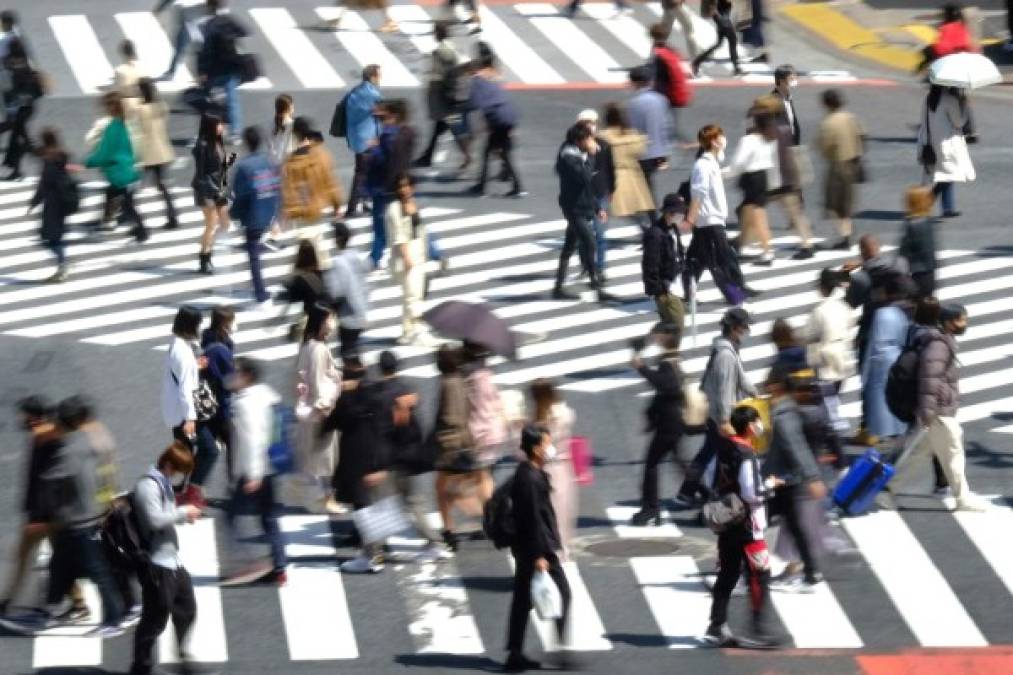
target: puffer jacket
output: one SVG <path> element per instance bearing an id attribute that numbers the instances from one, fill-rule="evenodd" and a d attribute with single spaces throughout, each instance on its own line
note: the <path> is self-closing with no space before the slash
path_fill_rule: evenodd
<path id="1" fill-rule="evenodd" d="M 290 157 L 282 167 L 282 208 L 288 219 L 312 223 L 319 220 L 325 207 L 330 205 L 337 214 L 342 204 L 342 195 L 334 175 L 333 160 L 330 154 L 322 145 L 314 144 L 298 148 Z"/>
<path id="2" fill-rule="evenodd" d="M 918 418 L 925 420 L 936 416 L 951 417 L 956 415 L 959 404 L 957 345 L 953 336 L 943 333 L 938 328 L 929 328 L 920 332 L 916 338 L 919 344 L 918 393 Z"/>

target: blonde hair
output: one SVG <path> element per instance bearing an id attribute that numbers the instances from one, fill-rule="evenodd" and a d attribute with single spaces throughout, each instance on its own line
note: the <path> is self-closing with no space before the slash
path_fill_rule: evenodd
<path id="1" fill-rule="evenodd" d="M 932 206 L 935 200 L 931 188 L 924 186 L 912 186 L 907 189 L 905 193 L 905 210 L 908 217 L 921 217 L 928 216 L 931 212 Z"/>

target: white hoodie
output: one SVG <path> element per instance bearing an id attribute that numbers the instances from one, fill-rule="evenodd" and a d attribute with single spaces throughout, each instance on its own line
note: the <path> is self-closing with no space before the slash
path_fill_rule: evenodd
<path id="1" fill-rule="evenodd" d="M 271 387 L 263 383 L 258 383 L 235 393 L 231 401 L 233 429 L 233 440 L 236 453 L 236 474 L 248 480 L 260 480 L 267 474 L 274 473 L 267 456 L 272 439 L 274 415 L 273 406 L 281 402 L 281 398 Z"/>

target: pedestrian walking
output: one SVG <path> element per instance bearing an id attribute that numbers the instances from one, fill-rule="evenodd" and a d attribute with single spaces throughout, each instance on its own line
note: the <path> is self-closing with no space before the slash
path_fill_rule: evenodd
<path id="1" fill-rule="evenodd" d="M 394 33 L 400 30 L 399 25 L 390 13 L 387 0 L 336 0 L 335 5 L 337 12 L 333 18 L 329 19 L 326 23 L 331 30 L 340 30 L 345 11 L 354 10 L 380 10 L 384 17 L 384 22 L 378 30 L 384 33 Z"/>
<path id="2" fill-rule="evenodd" d="M 407 102 L 403 99 L 392 99 L 381 103 L 377 106 L 382 128 L 376 144 L 372 146 L 369 153 L 366 186 L 372 201 L 373 241 L 369 255 L 375 269 L 379 267 L 388 244 L 386 218 L 388 205 L 396 198 L 397 182 L 402 175 L 409 175 L 414 147 L 414 131 L 407 123 Z"/>
<path id="3" fill-rule="evenodd" d="M 616 171 L 611 144 L 598 134 L 598 113 L 592 109 L 585 109 L 579 113 L 576 122 L 588 127 L 599 150 L 591 158 L 593 162 L 592 188 L 597 207 L 593 219 L 593 227 L 595 235 L 595 249 L 594 264 L 600 279 L 604 282 L 606 278 L 606 262 L 608 246 L 606 230 L 611 199 L 616 190 Z"/>
<path id="4" fill-rule="evenodd" d="M 666 43 L 670 37 L 674 25 L 677 20 L 680 26 L 680 32 L 684 35 L 686 42 L 686 52 L 689 56 L 691 61 L 695 60 L 700 51 L 699 43 L 696 38 L 692 13 L 687 5 L 686 0 L 661 0 L 662 16 L 660 24 L 664 31 L 664 38 Z"/>
<path id="5" fill-rule="evenodd" d="M 769 555 L 764 537 L 767 521 L 765 502 L 768 491 L 761 478 L 760 465 L 752 445 L 765 433 L 757 411 L 750 406 L 738 406 L 731 412 L 730 423 L 733 433 L 708 464 L 704 480 L 717 498 L 735 494 L 746 507 L 746 516 L 741 523 L 731 524 L 717 536 L 719 574 L 712 589 L 712 601 L 709 625 L 703 637 L 704 644 L 715 647 L 774 648 L 781 642 L 771 634 L 769 585 L 770 579 Z M 745 635 L 734 635 L 727 625 L 728 605 L 739 578 L 745 574 L 751 608 L 751 632 Z"/>
<path id="6" fill-rule="evenodd" d="M 676 503 L 685 506 L 693 505 L 698 494 L 706 490 L 699 480 L 708 463 L 736 432 L 729 421 L 737 401 L 758 395 L 758 391 L 747 375 L 739 352 L 743 341 L 750 331 L 750 318 L 747 312 L 738 306 L 727 310 L 720 321 L 721 335 L 714 338 L 711 351 L 700 381 L 700 388 L 705 394 L 709 404 L 705 443 L 687 470 L 687 475 L 676 497 Z"/>
<path id="7" fill-rule="evenodd" d="M 699 77 L 700 66 L 712 57 L 713 53 L 727 40 L 730 58 L 735 76 L 742 75 L 743 72 L 739 65 L 738 52 L 738 39 L 734 23 L 731 17 L 733 6 L 732 0 L 702 0 L 700 13 L 703 18 L 713 20 L 717 34 L 717 41 L 714 45 L 700 53 L 692 60 L 692 72 L 694 77 Z"/>
<path id="8" fill-rule="evenodd" d="M 651 386 L 655 393 L 646 411 L 647 428 L 652 434 L 645 461 L 641 493 L 641 508 L 632 518 L 631 524 L 635 526 L 661 525 L 661 515 L 658 488 L 658 466 L 668 454 L 676 455 L 683 432 L 683 408 L 685 404 L 683 385 L 684 378 L 679 365 L 678 341 L 681 335 L 681 327 L 663 322 L 652 328 L 650 337 L 662 350 L 654 369 L 646 365 L 637 349 L 633 355 L 632 365 Z"/>
<path id="9" fill-rule="evenodd" d="M 748 26 L 742 30 L 742 39 L 744 43 L 753 47 L 754 57 L 750 59 L 750 63 L 768 63 L 770 58 L 767 43 L 764 32 L 764 24 L 769 20 L 765 13 L 764 0 L 750 0 L 750 16 Z"/>
<path id="10" fill-rule="evenodd" d="M 9 132 L 4 164 L 11 171 L 2 179 L 8 181 L 20 180 L 23 176 L 21 172 L 21 163 L 24 155 L 32 150 L 32 144 L 28 128 L 28 124 L 35 111 L 35 102 L 45 94 L 44 77 L 32 67 L 25 44 L 21 37 L 8 31 L 8 38 L 4 45 L 6 53 L 0 61 L 0 75 L 9 83 L 3 92 L 3 101 L 6 113 L 4 122 L 0 125 L 0 132 Z"/>
<path id="11" fill-rule="evenodd" d="M 478 183 L 469 189 L 468 194 L 479 196 L 484 196 L 490 157 L 495 153 L 500 154 L 503 164 L 502 178 L 512 182 L 512 188 L 503 196 L 514 198 L 528 196 L 523 187 L 512 158 L 513 150 L 513 132 L 519 120 L 519 113 L 503 87 L 497 67 L 497 59 L 490 51 L 478 59 L 476 72 L 471 76 L 468 109 L 481 111 L 486 123 L 487 135 Z"/>
<path id="12" fill-rule="evenodd" d="M 650 27 L 648 34 L 652 42 L 652 47 L 648 66 L 652 74 L 654 89 L 664 96 L 668 100 L 674 116 L 675 109 L 688 106 L 692 99 L 692 90 L 680 56 L 677 51 L 667 44 L 668 33 L 660 22 Z M 673 121 L 673 128 L 678 130 L 678 119 Z"/>
<path id="13" fill-rule="evenodd" d="M 905 260 L 916 289 L 915 299 L 918 300 L 935 295 L 936 286 L 937 252 L 935 231 L 938 223 L 930 214 L 935 198 L 930 188 L 926 186 L 909 187 L 905 195 L 905 218 L 902 235 L 897 252 L 897 257 Z"/>
<path id="14" fill-rule="evenodd" d="M 648 184 L 653 199 L 655 199 L 654 178 L 655 172 L 668 168 L 668 157 L 672 150 L 673 129 L 668 100 L 654 89 L 650 88 L 650 74 L 647 68 L 639 66 L 630 70 L 629 78 L 634 93 L 625 106 L 630 126 L 647 137 L 647 147 L 640 161 L 641 168 Z"/>
<path id="15" fill-rule="evenodd" d="M 653 220 L 655 208 L 654 200 L 640 164 L 641 159 L 647 148 L 647 137 L 631 127 L 620 104 L 613 102 L 606 105 L 604 116 L 604 127 L 599 134 L 600 138 L 610 145 L 615 186 L 609 202 L 609 213 L 611 217 L 628 217 L 632 219 L 645 230 Z"/>
<path id="16" fill-rule="evenodd" d="M 248 154 L 237 163 L 233 180 L 233 193 L 229 216 L 240 223 L 244 231 L 244 243 L 249 259 L 254 300 L 258 303 L 267 303 L 270 297 L 263 280 L 261 263 L 262 237 L 269 232 L 279 213 L 281 180 L 277 166 L 261 148 L 262 141 L 260 131 L 257 127 L 249 127 L 242 132 Z"/>
<path id="17" fill-rule="evenodd" d="M 169 171 L 175 159 L 175 153 L 168 135 L 167 125 L 169 116 L 168 106 L 161 100 L 154 82 L 150 78 L 142 77 L 136 82 L 140 100 L 133 110 L 136 121 L 140 143 L 138 158 L 146 176 L 150 178 L 163 199 L 166 215 L 165 229 L 178 229 L 179 225 L 176 209 L 170 192 L 166 185 Z"/>
<path id="18" fill-rule="evenodd" d="M 566 141 L 557 155 L 556 170 L 560 183 L 559 204 L 567 223 L 562 249 L 560 255 L 552 297 L 561 300 L 572 300 L 578 297 L 564 289 L 568 265 L 575 249 L 578 253 L 582 269 L 589 276 L 589 286 L 597 293 L 600 303 L 609 300 L 595 262 L 595 239 L 593 221 L 599 205 L 594 193 L 594 157 L 600 149 L 591 130 L 586 125 L 575 124 L 568 130 Z"/>
<path id="19" fill-rule="evenodd" d="M 863 361 L 861 373 L 863 390 L 862 395 L 865 412 L 865 425 L 869 432 L 877 437 L 880 443 L 886 442 L 898 447 L 903 436 L 908 430 L 906 424 L 894 416 L 887 405 L 886 393 L 889 371 L 908 342 L 912 328 L 911 308 L 905 292 L 905 284 L 900 283 L 900 277 L 893 277 L 886 283 L 884 303 L 875 313 L 869 331 L 865 357 Z M 930 317 L 916 316 L 915 321 L 930 326 L 937 326 L 937 312 Z"/>
<path id="20" fill-rule="evenodd" d="M 396 341 L 402 345 L 427 345 L 429 340 L 421 324 L 421 304 L 425 292 L 426 278 L 426 231 L 414 195 L 414 186 L 410 175 L 402 174 L 396 179 L 396 199 L 392 200 L 386 210 L 386 222 L 387 236 L 392 248 L 392 270 L 402 289 L 402 324 L 401 335 Z"/>
<path id="21" fill-rule="evenodd" d="M 980 52 L 980 47 L 975 43 L 967 26 L 967 20 L 959 3 L 949 2 L 942 6 L 941 22 L 936 33 L 935 41 L 931 44 L 922 49 L 923 59 L 915 69 L 915 74 L 921 73 L 935 60 L 954 53 L 965 52 Z"/>
<path id="22" fill-rule="evenodd" d="M 563 561 L 569 561 L 579 513 L 579 491 L 570 448 L 576 417 L 574 412 L 562 398 L 557 387 L 551 380 L 540 378 L 532 382 L 529 389 L 534 405 L 533 423 L 544 428 L 549 432 L 555 450 L 546 459 L 544 469 L 552 487 L 550 497 L 560 538 L 560 556 Z"/>
<path id="23" fill-rule="evenodd" d="M 4 10 L 0 12 L 0 62 L 7 56 L 8 46 L 13 39 L 17 38 L 23 41 L 24 37 L 21 29 L 19 25 L 19 17 L 13 10 Z"/>
<path id="24" fill-rule="evenodd" d="M 734 253 L 728 241 L 725 228 L 728 211 L 721 167 L 727 144 L 723 129 L 711 123 L 698 132 L 699 151 L 691 173 L 690 186 L 691 200 L 686 218 L 689 226 L 693 228 L 693 236 L 686 254 L 687 264 L 683 272 L 683 283 L 687 301 L 691 300 L 693 289 L 705 269 L 709 271 L 715 283 L 729 304 L 739 305 L 748 297 L 754 296 L 758 293 L 746 285 Z"/>
<path id="25" fill-rule="evenodd" d="M 201 370 L 203 378 L 217 402 L 217 411 L 205 422 L 198 422 L 198 426 L 206 426 L 215 440 L 214 451 L 220 446 L 225 447 L 229 480 L 235 477 L 235 455 L 230 429 L 232 392 L 229 386 L 229 381 L 235 370 L 235 355 L 236 347 L 233 338 L 237 331 L 236 311 L 231 307 L 220 305 L 212 309 L 209 327 L 202 332 L 200 343 L 204 365 Z M 207 505 L 203 493 L 198 495 L 197 505 L 204 509 Z"/>
<path id="26" fill-rule="evenodd" d="M 45 280 L 50 283 L 60 283 L 67 279 L 69 268 L 63 239 L 66 232 L 66 218 L 76 211 L 79 198 L 76 184 L 70 174 L 68 154 L 64 151 L 56 130 L 48 126 L 41 133 L 39 155 L 43 162 L 43 166 L 39 181 L 28 207 L 28 213 L 42 205 L 42 218 L 40 230 L 40 238 L 44 245 L 52 251 L 56 258 L 57 270 Z"/>
<path id="27" fill-rule="evenodd" d="M 753 263 L 760 266 L 772 266 L 775 256 L 770 241 L 770 231 L 767 217 L 766 206 L 769 192 L 780 185 L 770 183 L 769 177 L 774 171 L 777 159 L 777 132 L 776 121 L 772 113 L 754 106 L 749 112 L 750 127 L 740 140 L 729 166 L 722 173 L 738 179 L 738 185 L 742 193 L 742 201 L 739 208 L 741 231 L 733 247 L 740 250 L 750 244 L 753 238 L 758 239 L 763 252 Z"/>
<path id="28" fill-rule="evenodd" d="M 116 92 L 108 92 L 103 97 L 103 103 L 106 112 L 111 119 L 102 132 L 101 139 L 86 161 L 86 166 L 99 169 L 110 186 L 109 194 L 112 198 L 121 200 L 124 219 L 132 220 L 135 224 L 131 232 L 139 244 L 147 241 L 149 235 L 142 218 L 135 206 L 134 197 L 134 186 L 140 178 L 135 168 L 136 158 L 125 121 L 125 109 L 121 97 Z"/>
<path id="29" fill-rule="evenodd" d="M 463 345 L 462 372 L 465 377 L 465 385 L 467 396 L 467 424 L 478 462 L 477 468 L 479 481 L 478 497 L 483 506 L 491 496 L 494 484 L 490 470 L 499 460 L 508 437 L 508 430 L 503 401 L 494 380 L 494 373 L 487 363 L 490 352 L 481 345 L 465 341 Z"/>
<path id="30" fill-rule="evenodd" d="M 175 526 L 194 522 L 202 513 L 193 505 L 175 506 L 172 481 L 193 471 L 193 457 L 182 444 L 176 443 L 166 449 L 136 484 L 132 501 L 137 513 L 137 520 L 150 561 L 137 573 L 142 589 L 142 614 L 134 638 L 134 653 L 129 675 L 149 675 L 154 672 L 154 648 L 171 617 L 179 656 L 185 668 L 195 669 L 184 649 L 197 616 L 197 607 L 192 581 L 179 556 L 179 544 Z"/>
<path id="31" fill-rule="evenodd" d="M 681 276 L 685 261 L 685 251 L 680 237 L 682 229 L 689 229 L 685 224 L 686 204 L 682 197 L 671 192 L 663 201 L 660 215 L 643 237 L 642 276 L 646 295 L 654 300 L 661 322 L 670 325 L 675 333 L 675 346 L 678 350 L 685 325 L 685 308 L 681 298 L 672 292 L 671 285 Z"/>
<path id="32" fill-rule="evenodd" d="M 173 53 L 167 70 L 158 78 L 162 80 L 170 80 L 174 78 L 178 65 L 183 59 L 190 43 L 194 40 L 194 36 L 201 37 L 200 24 L 208 19 L 205 8 L 207 0 L 159 0 L 158 4 L 152 10 L 153 14 L 157 16 L 171 5 L 174 9 L 174 24 Z"/>
<path id="33" fill-rule="evenodd" d="M 276 97 L 274 106 L 275 113 L 272 119 L 271 133 L 268 139 L 267 155 L 275 166 L 282 167 L 298 146 L 294 133 L 295 107 L 292 95 L 282 93 Z"/>
<path id="34" fill-rule="evenodd" d="M 363 68 L 361 82 L 347 93 L 344 100 L 346 125 L 345 133 L 348 146 L 354 155 L 354 170 L 344 217 L 349 218 L 360 215 L 360 208 L 367 196 L 365 185 L 368 168 L 369 151 L 378 137 L 382 124 L 377 115 L 377 107 L 382 98 L 379 88 L 381 77 L 381 66 L 371 63 Z"/>
<path id="35" fill-rule="evenodd" d="M 792 96 L 792 90 L 798 87 L 798 77 L 793 65 L 785 64 L 777 67 L 774 72 L 774 89 L 771 94 L 779 99 L 782 105 L 778 113 L 779 121 L 789 127 L 793 146 L 801 145 L 801 130 L 796 107 L 796 102 Z"/>
<path id="36" fill-rule="evenodd" d="M 113 70 L 113 78 L 110 90 L 118 93 L 126 106 L 131 110 L 141 96 L 138 86 L 139 79 L 147 74 L 140 70 L 137 58 L 136 48 L 132 40 L 124 40 L 119 45 L 118 52 L 123 61 Z"/>
<path id="37" fill-rule="evenodd" d="M 552 485 L 545 469 L 553 448 L 551 436 L 544 427 L 529 423 L 521 432 L 520 449 L 524 455 L 514 474 L 510 490 L 516 534 L 510 550 L 514 560 L 513 596 L 511 601 L 507 647 L 508 655 L 503 667 L 504 672 L 520 672 L 540 668 L 540 664 L 523 655 L 524 638 L 531 608 L 531 583 L 536 572 L 546 572 L 557 587 L 562 600 L 562 613 L 555 621 L 559 644 L 564 650 L 567 643 L 566 633 L 571 599 L 570 588 L 559 557 L 562 545 L 551 498 Z M 566 652 L 560 654 L 565 658 Z"/>
<path id="38" fill-rule="evenodd" d="M 290 329 L 289 341 L 302 342 L 303 331 L 308 317 L 316 305 L 331 306 L 333 301 L 329 294 L 323 278 L 323 272 L 318 255 L 317 248 L 312 241 L 305 239 L 298 244 L 292 275 L 283 282 L 286 300 L 289 304 L 298 303 L 303 304 L 303 311 Z"/>
<path id="39" fill-rule="evenodd" d="M 191 183 L 194 192 L 194 200 L 201 210 L 204 222 L 204 230 L 200 240 L 199 273 L 212 275 L 215 269 L 212 258 L 215 238 L 218 231 L 227 232 L 231 224 L 228 211 L 227 182 L 227 172 L 236 159 L 236 153 L 226 153 L 224 135 L 225 125 L 221 118 L 212 114 L 206 113 L 201 117 L 198 138 L 192 150 L 194 162 L 194 176 Z"/>
<path id="40" fill-rule="evenodd" d="M 623 0 L 614 0 L 615 12 L 613 18 L 625 16 L 629 16 L 633 14 L 633 9 L 626 4 Z M 583 0 L 571 0 L 565 10 L 563 10 L 564 15 L 571 19 L 575 18 Z"/>
<path id="41" fill-rule="evenodd" d="M 249 31 L 226 8 L 226 0 L 206 0 L 206 11 L 210 18 L 203 24 L 203 43 L 198 54 L 197 65 L 197 72 L 205 86 L 222 89 L 225 95 L 230 133 L 230 142 L 234 145 L 238 145 L 240 140 L 239 134 L 243 128 L 241 103 L 238 88 L 243 81 L 249 56 L 241 52 L 238 41 L 250 35 Z"/>
<path id="42" fill-rule="evenodd" d="M 414 162 L 412 166 L 423 168 L 430 167 L 438 140 L 445 132 L 450 131 L 463 159 L 457 170 L 462 173 L 470 164 L 470 133 L 465 106 L 468 98 L 468 65 L 460 63 L 460 58 L 451 41 L 449 23 L 443 19 L 434 22 L 433 35 L 436 45 L 432 53 L 427 94 L 426 98 L 429 116 L 434 125 L 430 140 L 425 150 Z"/>
<path id="43" fill-rule="evenodd" d="M 864 181 L 864 168 L 862 163 L 864 132 L 855 115 L 843 109 L 845 102 L 842 94 L 837 90 L 830 89 L 823 92 L 821 99 L 827 114 L 821 122 L 818 134 L 817 144 L 827 165 L 824 186 L 824 209 L 827 217 L 834 219 L 839 237 L 836 241 L 830 241 L 819 248 L 828 250 L 849 250 L 852 244 L 852 216 L 856 199 L 856 184 Z"/>
<path id="44" fill-rule="evenodd" d="M 932 182 L 933 197 L 940 197 L 942 218 L 957 218 L 961 214 L 956 209 L 954 184 L 974 181 L 976 177 L 964 133 L 970 122 L 970 111 L 964 90 L 932 84 L 927 96 L 918 135 L 919 161 L 922 165 L 926 182 Z"/>
<path id="45" fill-rule="evenodd" d="M 318 141 L 318 135 L 310 118 L 300 116 L 293 121 L 293 135 L 298 146 L 281 168 L 281 206 L 285 222 L 295 225 L 301 238 L 310 240 L 316 248 L 320 266 L 326 266 L 328 260 L 321 240 L 324 229 L 325 210 L 330 209 L 331 216 L 336 218 L 341 211 L 342 197 L 335 175 L 333 158 L 323 143 Z"/>
<path id="46" fill-rule="evenodd" d="M 308 314 L 302 343 L 295 366 L 296 374 L 296 388 L 300 402 L 296 437 L 297 467 L 304 492 L 303 501 L 316 512 L 342 513 L 327 483 L 336 468 L 336 438 L 334 432 L 323 432 L 324 421 L 334 408 L 340 392 L 341 375 L 328 346 L 328 339 L 335 331 L 336 325 L 333 313 L 324 304 L 313 305 Z"/>
<path id="47" fill-rule="evenodd" d="M 202 317 L 200 311 L 192 306 L 184 305 L 179 308 L 173 322 L 172 337 L 167 354 L 161 394 L 161 406 L 163 421 L 170 430 L 174 439 L 179 442 L 193 454 L 198 455 L 196 471 L 189 478 L 190 485 L 202 486 L 211 468 L 203 464 L 204 457 L 199 456 L 197 393 L 200 383 L 199 366 L 194 344 L 198 341 Z"/>
<path id="48" fill-rule="evenodd" d="M 345 365 L 359 359 L 358 343 L 361 335 L 368 325 L 368 265 L 356 250 L 349 248 L 352 230 L 343 222 L 339 221 L 334 224 L 335 254 L 332 258 L 330 269 L 325 273 L 325 283 L 328 294 L 334 299 L 338 321 L 338 334 L 340 346 L 340 355 Z"/>
<path id="49" fill-rule="evenodd" d="M 848 424 L 842 421 L 838 412 L 839 398 L 844 382 L 854 372 L 848 348 L 848 342 L 855 323 L 851 307 L 835 292 L 845 278 L 841 272 L 825 267 L 819 274 L 818 285 L 821 300 L 811 311 L 799 334 L 801 341 L 806 346 L 806 364 L 816 372 L 823 400 L 835 429 L 842 432 Z"/>

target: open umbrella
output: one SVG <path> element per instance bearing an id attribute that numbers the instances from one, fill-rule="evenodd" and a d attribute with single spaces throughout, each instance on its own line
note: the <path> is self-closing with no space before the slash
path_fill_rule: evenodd
<path id="1" fill-rule="evenodd" d="M 448 338 L 465 340 L 479 344 L 497 354 L 512 359 L 516 359 L 517 349 L 517 338 L 504 320 L 494 314 L 487 305 L 470 303 L 459 301 L 446 301 L 430 309 L 422 317 L 436 332 Z"/>
<path id="2" fill-rule="evenodd" d="M 970 52 L 962 52 L 949 55 L 938 59 L 932 63 L 929 69 L 929 79 L 931 83 L 946 87 L 954 87 L 966 89 L 977 89 L 1004 81 L 1003 77 L 993 62 L 983 55 Z"/>

